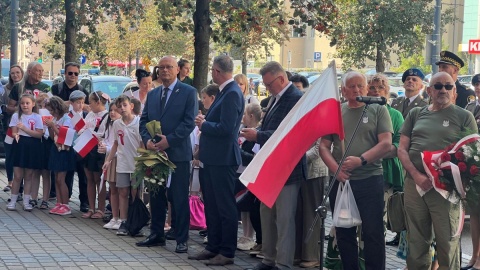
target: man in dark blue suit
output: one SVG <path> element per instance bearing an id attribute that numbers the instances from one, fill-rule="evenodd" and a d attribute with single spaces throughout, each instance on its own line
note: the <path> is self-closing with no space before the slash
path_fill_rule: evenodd
<path id="1" fill-rule="evenodd" d="M 203 167 L 200 171 L 200 183 L 204 197 L 205 209 L 208 232 L 208 243 L 206 249 L 195 255 L 188 259 L 204 260 L 209 259 L 206 265 L 222 265 L 233 264 L 237 241 L 237 233 L 238 227 L 236 202 L 234 196 L 234 191 L 236 171 L 241 161 L 240 148 L 238 142 L 238 134 L 241 121 L 244 112 L 245 102 L 241 90 L 233 78 L 233 60 L 225 54 L 214 58 L 212 69 L 213 81 L 219 85 L 220 91 L 205 116 L 199 114 L 194 121 L 201 131 L 199 146 L 199 160 L 203 163 Z"/>
<path id="2" fill-rule="evenodd" d="M 171 179 L 168 191 L 172 206 L 172 215 L 175 220 L 175 237 L 177 242 L 176 253 L 185 253 L 189 250 L 187 245 L 190 217 L 188 197 L 189 189 L 190 162 L 192 158 L 192 151 L 191 142 L 189 137 L 195 126 L 194 121 L 198 106 L 196 89 L 177 80 L 179 69 L 175 58 L 167 56 L 162 58 L 159 63 L 159 74 L 163 85 L 149 92 L 140 121 L 140 133 L 147 149 L 166 152 L 170 160 L 176 165 L 176 169 L 171 175 Z M 165 246 L 165 238 L 164 227 L 166 215 L 166 207 L 167 199 L 162 188 L 157 194 L 150 193 L 150 205 L 152 217 L 151 228 L 151 233 L 145 240 L 138 242 L 137 246 Z M 162 133 L 160 142 L 154 143 L 146 128 L 146 124 L 154 119 L 160 121 Z"/>
<path id="3" fill-rule="evenodd" d="M 302 180 L 306 180 L 306 160 L 304 156 L 298 163 L 287 180 L 272 208 L 267 207 L 263 202 L 260 207 L 261 222 L 263 242 L 262 245 L 262 251 L 265 256 L 261 263 L 257 264 L 253 269 L 258 270 L 283 269 L 293 269 L 294 252 L 295 242 L 295 217 L 297 205 L 297 200 Z M 272 135 L 283 120 L 301 97 L 302 93 L 289 81 L 286 73 L 280 64 L 272 61 L 265 64 L 260 70 L 265 86 L 273 96 L 267 106 L 267 110 L 261 124 L 260 130 L 252 128 L 244 128 L 240 135 L 249 141 L 253 141 L 263 146 Z"/>

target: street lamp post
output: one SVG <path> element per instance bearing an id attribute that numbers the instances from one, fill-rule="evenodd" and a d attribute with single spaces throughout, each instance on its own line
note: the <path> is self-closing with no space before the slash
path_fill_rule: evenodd
<path id="1" fill-rule="evenodd" d="M 438 60 L 440 55 L 441 47 L 441 35 L 440 37 L 441 31 L 441 0 L 436 0 L 435 10 L 434 17 L 434 31 L 432 35 L 432 39 L 433 41 L 431 44 L 431 56 L 432 74 L 434 74 L 438 72 L 438 66 L 435 64 Z"/>
<path id="2" fill-rule="evenodd" d="M 11 3 L 11 44 L 10 61 L 10 65 L 12 65 L 17 64 L 18 60 L 18 20 L 17 16 L 18 6 L 18 0 L 12 0 Z"/>

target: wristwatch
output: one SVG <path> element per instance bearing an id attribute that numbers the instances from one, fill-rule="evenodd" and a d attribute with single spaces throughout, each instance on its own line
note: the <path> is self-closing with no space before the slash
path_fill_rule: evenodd
<path id="1" fill-rule="evenodd" d="M 367 165 L 367 160 L 362 156 L 360 156 L 361 164 L 363 166 Z"/>

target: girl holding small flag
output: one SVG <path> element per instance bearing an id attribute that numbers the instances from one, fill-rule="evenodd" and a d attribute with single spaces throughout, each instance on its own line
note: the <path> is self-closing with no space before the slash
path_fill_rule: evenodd
<path id="1" fill-rule="evenodd" d="M 71 148 L 73 141 L 74 131 L 71 123 L 71 119 L 68 115 L 68 108 L 61 98 L 55 96 L 46 101 L 46 107 L 54 118 L 50 120 L 45 121 L 46 126 L 48 126 L 50 138 L 54 139 L 55 144 L 51 145 L 49 160 L 49 170 L 55 173 L 55 181 L 57 200 L 57 205 L 49 212 L 52 214 L 63 215 L 67 215 L 71 214 L 71 210 L 68 204 L 69 199 L 68 194 L 68 189 L 65 180 L 66 172 L 75 169 L 75 153 Z"/>
<path id="2" fill-rule="evenodd" d="M 105 158 L 105 154 L 99 153 L 97 145 L 90 150 L 84 159 L 84 166 L 87 179 L 87 190 L 89 205 L 89 210 L 81 216 L 84 218 L 100 219 L 104 216 L 106 197 L 106 193 L 105 182 L 100 187 L 102 168 Z M 100 91 L 96 91 L 89 95 L 89 102 L 91 111 L 85 118 L 86 127 L 98 140 L 98 144 L 104 143 L 98 139 L 103 137 L 106 125 L 105 125 L 108 114 L 106 108 L 106 104 L 110 98 L 104 93 Z M 98 197 L 98 207 L 96 211 L 95 210 L 97 190 L 99 190 Z"/>
<path id="3" fill-rule="evenodd" d="M 25 94 L 21 96 L 18 105 L 18 112 L 14 113 L 9 126 L 12 127 L 12 134 L 14 138 L 13 149 L 14 180 L 12 190 L 11 199 L 7 206 L 7 210 L 16 210 L 16 203 L 18 196 L 19 189 L 22 179 L 24 180 L 24 205 L 23 207 L 25 211 L 31 211 L 32 207 L 29 202 L 31 195 L 31 186 L 34 170 L 41 169 L 41 165 L 38 161 L 38 156 L 33 154 L 41 152 L 41 144 L 40 139 L 43 135 L 43 125 L 41 116 L 37 113 L 38 109 L 35 105 L 35 100 L 33 95 Z"/>

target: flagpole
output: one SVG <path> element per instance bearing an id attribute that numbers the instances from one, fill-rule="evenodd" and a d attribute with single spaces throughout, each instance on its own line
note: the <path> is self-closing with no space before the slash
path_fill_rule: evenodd
<path id="1" fill-rule="evenodd" d="M 309 239 L 319 218 L 321 222 L 320 227 L 320 232 L 319 247 L 320 251 L 319 258 L 319 269 L 323 269 L 324 261 L 324 252 L 325 230 L 325 220 L 327 216 L 328 210 L 326 206 L 326 202 L 332 189 L 334 184 L 337 179 L 338 175 L 350 149 L 358 130 L 360 124 L 367 111 L 369 105 L 367 102 L 357 123 L 353 133 L 352 137 L 348 143 L 344 153 L 339 163 L 339 165 L 333 177 L 330 181 L 327 191 L 324 195 L 322 202 L 317 208 L 315 217 L 310 228 L 306 237 L 305 242 Z"/>

